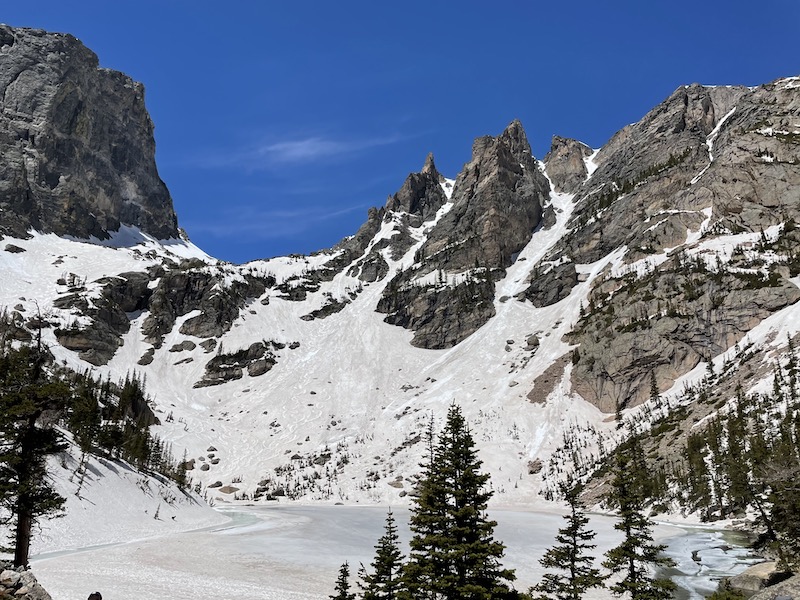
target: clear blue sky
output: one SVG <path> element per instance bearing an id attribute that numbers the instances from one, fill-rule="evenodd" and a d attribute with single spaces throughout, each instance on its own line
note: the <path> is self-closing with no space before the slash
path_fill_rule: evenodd
<path id="1" fill-rule="evenodd" d="M 513 118 L 521 119 L 537 158 L 545 155 L 553 134 L 577 138 L 597 148 L 621 127 L 635 121 L 684 83 L 753 85 L 800 73 L 799 0 L 726 1 L 674 0 L 670 2 L 574 0 L 570 2 L 405 0 L 392 2 L 141 0 L 136 2 L 39 0 L 3 4 L 0 22 L 72 33 L 98 54 L 102 66 L 124 71 L 145 84 L 147 105 L 155 123 L 159 171 L 172 193 L 180 223 L 195 243 L 216 257 L 236 262 L 294 252 L 304 253 L 330 246 L 359 227 L 369 206 L 381 206 L 432 150 L 440 171 L 453 178 L 469 157 L 474 137 L 499 133 Z"/>

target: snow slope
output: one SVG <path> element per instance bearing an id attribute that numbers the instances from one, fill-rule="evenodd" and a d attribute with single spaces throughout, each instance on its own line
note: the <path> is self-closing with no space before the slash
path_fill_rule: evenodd
<path id="1" fill-rule="evenodd" d="M 571 196 L 552 193 L 551 200 L 558 222 L 548 230 L 539 229 L 497 286 L 496 315 L 490 323 L 453 349 L 423 350 L 410 345 L 411 332 L 386 324 L 375 310 L 385 281 L 366 285 L 342 272 L 303 302 L 286 301 L 275 288 L 267 291 L 270 303 L 254 302 L 243 311 L 220 344 L 228 353 L 260 339 L 288 344 L 277 352 L 277 364 L 269 373 L 213 387 L 192 388 L 202 377 L 207 357 L 202 348 L 171 354 L 168 349 L 187 338 L 178 328 L 191 314 L 180 318 L 149 366 L 135 365 L 148 347 L 139 329 L 147 314 L 131 314 L 132 328 L 109 365 L 93 368 L 98 377 L 122 378 L 133 366 L 145 377 L 161 423 L 154 432 L 173 444 L 174 455 L 198 459 L 192 478 L 205 487 L 217 481 L 240 489 L 231 495 L 208 490 L 219 501 L 254 492 L 260 481 L 295 493 L 303 501 L 403 503 L 425 448 L 419 437 L 431 417 L 439 424 L 450 402 L 460 403 L 473 428 L 498 504 L 537 504 L 541 480 L 527 472 L 528 460 L 545 457 L 560 442 L 563 429 L 574 421 L 599 423 L 603 415 L 561 385 L 546 405 L 531 404 L 526 397 L 538 375 L 570 348 L 560 339 L 576 319 L 592 275 L 566 300 L 541 310 L 509 298 L 524 289 L 527 271 L 564 233 L 573 206 Z M 332 255 L 281 257 L 240 266 L 218 265 L 187 242 L 167 245 L 128 230 L 120 234 L 115 245 L 101 245 L 37 234 L 27 240 L 10 240 L 26 252 L 0 254 L 0 270 L 13 274 L 0 293 L 0 306 L 19 307 L 26 318 L 38 312 L 64 324 L 87 319 L 53 307 L 53 300 L 67 289 L 54 283 L 70 275 L 91 285 L 101 276 L 148 268 L 166 258 L 196 257 L 234 277 L 245 272 L 272 273 L 279 283 L 325 263 Z M 345 310 L 325 318 L 308 321 L 299 318 L 325 303 L 328 297 L 342 298 L 357 288 L 362 290 Z M 400 261 L 385 255 L 392 271 L 410 265 L 426 231 L 453 206 L 447 202 L 434 220 L 411 232 L 417 242 Z M 88 367 L 73 353 L 56 344 L 51 328 L 43 334 L 58 359 L 83 370 Z M 535 352 L 524 349 L 527 336 L 536 333 L 541 342 Z M 391 219 L 374 241 L 394 235 Z M 589 273 L 598 273 L 608 261 L 585 267 Z M 201 457 L 210 470 L 200 472 Z"/>

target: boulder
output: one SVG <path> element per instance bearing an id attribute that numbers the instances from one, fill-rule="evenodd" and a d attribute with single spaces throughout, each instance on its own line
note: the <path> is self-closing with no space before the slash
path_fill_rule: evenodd
<path id="1" fill-rule="evenodd" d="M 800 575 L 795 575 L 784 580 L 779 583 L 772 585 L 761 590 L 752 596 L 750 600 L 795 600 L 800 599 Z"/>
<path id="2" fill-rule="evenodd" d="M 730 588 L 740 591 L 748 595 L 758 592 L 776 582 L 781 581 L 787 578 L 787 574 L 778 570 L 776 561 L 768 561 L 751 566 L 738 575 L 731 577 L 727 580 Z"/>

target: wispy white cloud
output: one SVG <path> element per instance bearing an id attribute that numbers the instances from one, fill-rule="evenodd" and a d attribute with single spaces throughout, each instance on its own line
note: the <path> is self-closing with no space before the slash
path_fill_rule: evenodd
<path id="1" fill-rule="evenodd" d="M 296 165 L 307 165 L 327 161 L 331 162 L 344 160 L 374 148 L 391 145 L 406 140 L 408 136 L 393 134 L 381 137 L 339 139 L 323 136 L 304 136 L 290 137 L 280 140 L 268 140 L 237 151 L 207 153 L 192 162 L 205 167 L 217 168 L 238 166 L 248 170 L 263 170 Z"/>
<path id="2" fill-rule="evenodd" d="M 339 155 L 344 152 L 352 152 L 360 149 L 364 142 L 359 143 L 338 141 L 319 137 L 312 137 L 303 139 L 278 142 L 262 146 L 255 152 L 269 162 L 308 162 L 327 157 Z"/>

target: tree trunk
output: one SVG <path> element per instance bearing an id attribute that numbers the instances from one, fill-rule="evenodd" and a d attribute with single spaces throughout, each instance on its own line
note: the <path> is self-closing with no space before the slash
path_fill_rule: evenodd
<path id="1" fill-rule="evenodd" d="M 28 510 L 21 510 L 17 517 L 17 521 L 15 537 L 15 546 L 14 567 L 28 567 L 28 562 L 31 538 L 31 533 L 33 518 Z"/>

